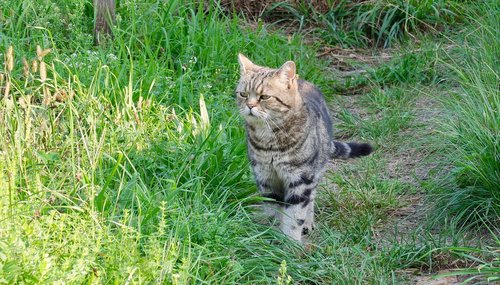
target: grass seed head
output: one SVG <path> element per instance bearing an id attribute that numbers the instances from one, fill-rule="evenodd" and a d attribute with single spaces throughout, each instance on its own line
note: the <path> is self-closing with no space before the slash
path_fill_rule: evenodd
<path id="1" fill-rule="evenodd" d="M 30 68 L 28 63 L 26 59 L 27 58 L 23 58 L 22 60 L 23 66 L 23 73 L 24 77 L 28 77 L 29 76 L 29 72 Z"/>
<path id="2" fill-rule="evenodd" d="M 37 60 L 33 60 L 31 66 L 32 72 L 35 73 L 38 71 L 38 62 Z"/>
<path id="3" fill-rule="evenodd" d="M 10 82 L 8 79 L 6 82 L 4 93 L 4 98 L 8 98 L 9 97 L 10 89 Z"/>
<path id="4" fill-rule="evenodd" d="M 42 52 L 42 50 L 39 44 L 38 46 L 37 44 L 36 49 L 36 53 L 39 58 L 41 56 L 39 56 Z M 41 58 L 38 59 L 41 60 Z"/>
<path id="5" fill-rule="evenodd" d="M 19 106 L 23 109 L 27 109 L 30 101 L 31 101 L 31 97 L 28 96 L 27 98 L 23 97 L 19 97 L 18 102 Z"/>
<path id="6" fill-rule="evenodd" d="M 210 122 L 208 112 L 204 98 L 203 94 L 202 96 L 201 94 L 199 100 L 200 112 L 201 122 L 202 128 L 206 131 L 209 127 L 210 126 Z"/>
<path id="7" fill-rule="evenodd" d="M 6 55 L 9 56 L 13 56 L 13 46 L 12 45 L 8 47 Z"/>
<path id="8" fill-rule="evenodd" d="M 141 112 L 142 110 L 143 102 L 143 98 L 144 97 L 140 96 L 137 103 L 137 108 L 138 112 Z"/>
<path id="9" fill-rule="evenodd" d="M 49 89 L 45 87 L 44 88 L 44 98 L 42 102 L 43 105 L 48 106 L 50 105 L 52 101 L 52 97 Z"/>
<path id="10" fill-rule="evenodd" d="M 42 82 L 45 82 L 47 77 L 46 66 L 46 65 L 42 60 L 40 63 L 40 78 Z"/>
<path id="11" fill-rule="evenodd" d="M 6 57 L 7 69 L 10 73 L 13 69 L 14 65 L 14 57 L 13 46 L 9 46 L 8 51 L 7 49 Z"/>
<path id="12" fill-rule="evenodd" d="M 44 56 L 45 56 L 52 51 L 51 50 L 50 48 L 43 50 L 39 49 L 39 46 L 37 46 L 37 56 L 39 60 L 42 60 Z"/>

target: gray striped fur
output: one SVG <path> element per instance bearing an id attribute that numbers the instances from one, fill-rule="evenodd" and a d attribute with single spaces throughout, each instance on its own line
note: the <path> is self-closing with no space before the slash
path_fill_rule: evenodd
<path id="1" fill-rule="evenodd" d="M 333 158 L 347 158 L 368 155 L 371 151 L 369 144 L 345 143 L 337 142 L 332 139 L 332 124 L 326 104 L 320 91 L 309 82 L 298 79 L 295 72 L 295 65 L 292 61 L 286 62 L 279 70 L 255 65 L 247 58 L 240 54 L 239 59 L 241 75 L 236 91 L 236 97 L 240 113 L 245 118 L 249 159 L 251 163 L 258 188 L 263 196 L 274 199 L 274 202 L 265 204 L 265 211 L 280 221 L 280 229 L 291 238 L 301 242 L 303 234 L 310 233 L 314 224 L 314 202 L 317 186 L 325 170 L 326 161 Z"/>

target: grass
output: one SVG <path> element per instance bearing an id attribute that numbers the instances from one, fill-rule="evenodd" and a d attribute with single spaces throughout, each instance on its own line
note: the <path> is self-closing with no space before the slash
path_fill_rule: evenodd
<path id="1" fill-rule="evenodd" d="M 165 3 L 153 10 L 137 3 L 123 3 L 113 45 L 95 49 L 89 41 L 64 42 L 65 29 L 50 32 L 52 17 L 45 18 L 46 27 L 25 26 L 16 30 L 19 25 L 44 16 L 40 7 L 30 6 L 26 14 L 11 18 L 16 24 L 3 30 L 13 41 L 4 43 L 5 49 L 12 44 L 14 67 L 3 69 L 4 83 L 11 85 L 11 91 L 2 98 L 2 173 L 8 173 L 2 179 L 2 229 L 3 275 L 6 283 L 42 283 L 60 280 L 72 283 L 95 282 L 154 282 L 181 283 L 202 281 L 215 284 L 254 281 L 265 283 L 276 278 L 279 265 L 286 256 L 284 249 L 274 251 L 267 261 L 257 260 L 254 254 L 266 256 L 266 239 L 277 239 L 276 234 L 252 224 L 246 206 L 256 199 L 251 196 L 255 189 L 245 156 L 244 133 L 232 110 L 234 83 L 237 77 L 237 62 L 228 57 L 222 62 L 220 54 L 236 54 L 241 51 L 273 48 L 269 56 L 296 54 L 306 57 L 311 53 L 295 37 L 290 44 L 285 37 L 267 34 L 264 28 L 250 33 L 240 30 L 238 23 L 214 11 L 207 15 L 196 4 L 185 5 L 180 3 Z M 21 63 L 23 57 L 46 66 L 46 75 L 32 69 L 25 77 Z M 36 44 L 53 50 L 41 60 L 34 53 Z M 26 1 L 2 6 L 8 12 L 30 4 Z M 81 38 L 87 38 L 85 26 L 74 28 Z M 52 1 L 50 5 L 68 7 L 62 2 Z M 159 30 L 168 25 L 175 33 Z M 169 9 L 179 9 L 179 15 L 172 15 Z M 27 45 L 27 34 L 33 43 Z M 221 37 L 229 29 L 229 37 Z M 254 236 L 269 236 L 254 240 Z"/>
<path id="2" fill-rule="evenodd" d="M 267 9 L 265 15 L 272 18 L 276 14 L 282 17 L 286 15 L 294 22 L 298 23 L 299 29 L 308 28 L 321 39 L 330 45 L 339 45 L 345 47 L 373 46 L 387 48 L 395 45 L 400 40 L 416 39 L 420 33 L 429 32 L 433 33 L 446 29 L 460 20 L 460 7 L 456 2 L 439 0 L 419 1 L 388 0 L 380 1 L 365 1 L 344 0 L 340 1 L 296 1 L 292 2 L 286 1 L 277 1 Z"/>
<path id="3" fill-rule="evenodd" d="M 457 228 L 435 230 L 426 224 L 413 232 L 392 235 L 393 213 L 405 205 L 403 196 L 422 189 L 390 171 L 391 155 L 403 154 L 423 132 L 414 105 L 424 93 L 415 91 L 423 86 L 440 84 L 448 74 L 441 74 L 440 45 L 429 44 L 416 51 L 406 47 L 390 61 L 356 77 L 353 81 L 368 87 L 369 92 L 354 101 L 359 111 L 343 107 L 338 114 L 337 135 L 373 142 L 378 149 L 374 155 L 362 160 L 337 164 L 328 174 L 318 201 L 317 229 L 313 232 L 310 251 L 297 245 L 269 226 L 255 223 L 253 216 L 258 197 L 246 156 L 245 136 L 241 120 L 235 112 L 233 93 L 238 74 L 237 53 L 242 52 L 261 63 L 276 67 L 290 59 L 296 61 L 301 78 L 312 81 L 328 94 L 330 89 L 342 91 L 339 81 L 326 71 L 329 62 L 317 58 L 318 45 L 307 45 L 301 33 L 286 36 L 269 30 L 266 24 L 251 25 L 234 15 L 224 14 L 218 6 L 178 1 L 147 3 L 136 1 L 120 1 L 113 42 L 99 47 L 92 47 L 91 22 L 93 13 L 89 2 L 52 0 L 36 5 L 28 1 L 0 1 L 0 51 L 3 62 L 0 73 L 0 284 L 80 283 L 250 284 L 400 284 L 407 278 L 399 273 L 401 269 L 419 266 L 430 271 L 440 268 L 442 258 L 476 261 L 482 268 L 496 270 L 497 262 L 492 248 L 470 249 Z M 488 70 L 480 72 L 471 48 L 468 69 L 454 68 L 467 95 L 457 95 L 461 102 L 475 98 L 474 86 L 493 80 Z M 328 95 L 329 99 L 346 106 L 348 98 Z M 459 146 L 460 138 L 469 138 L 471 133 L 461 134 L 451 140 Z M 467 177 L 490 171 L 487 165 L 480 172 L 467 172 Z M 467 159 L 453 168 L 464 172 Z M 390 228 L 386 237 L 377 236 L 385 226 Z M 343 35 L 354 45 L 358 39 L 353 35 Z M 466 105 L 453 105 L 458 111 L 467 110 Z M 493 218 L 493 210 L 480 217 Z M 460 131 L 470 129 L 461 125 Z"/>
<path id="4" fill-rule="evenodd" d="M 351 265 L 336 267 L 351 251 L 338 256 L 328 256 L 324 253 L 308 254 L 292 243 L 284 242 L 274 245 L 269 241 L 284 240 L 282 235 L 264 226 L 254 224 L 251 219 L 255 188 L 246 159 L 243 130 L 233 111 L 233 89 L 237 74 L 237 61 L 221 54 L 236 54 L 239 50 L 251 55 L 265 55 L 261 60 L 275 66 L 291 56 L 301 67 L 301 76 L 316 79 L 323 64 L 317 61 L 312 65 L 302 64 L 314 57 L 314 50 L 301 44 L 300 37 L 289 38 L 269 33 L 264 29 L 241 31 L 239 23 L 213 10 L 207 14 L 196 5 L 160 6 L 155 11 L 137 3 L 121 6 L 114 44 L 96 49 L 90 46 L 91 41 L 64 42 L 65 30 L 49 31 L 54 18 L 45 18 L 45 26 L 21 25 L 45 15 L 34 6 L 4 30 L 10 40 L 3 43 L 6 51 L 11 44 L 14 48 L 13 54 L 6 55 L 6 62 L 13 60 L 13 66 L 3 70 L 4 84 L 12 87 L 8 93 L 2 88 L 2 137 L 6 139 L 2 147 L 2 223 L 2 275 L 5 283 L 48 283 L 60 280 L 70 283 L 97 282 L 136 283 L 159 282 L 179 284 L 203 282 L 214 284 L 254 283 L 267 284 L 277 279 L 282 260 L 288 261 L 287 270 L 295 280 L 333 280 L 345 269 L 352 271 Z M 46 65 L 46 71 L 30 69 L 23 75 L 23 57 L 39 66 Z M 382 278 L 386 268 L 378 272 L 362 271 L 357 279 Z M 84 25 L 74 29 L 77 38 L 89 38 Z M 36 44 L 52 50 L 42 58 L 36 55 Z M 9 3 L 3 11 L 15 10 L 30 3 Z M 161 32 L 162 26 L 168 26 L 177 33 Z M 375 262 L 368 262 L 367 267 L 380 268 Z M 168 11 L 181 8 L 179 14 L 173 15 Z M 310 271 L 308 264 L 322 270 Z M 329 247 L 346 247 L 335 242 Z M 65 7 L 61 1 L 50 4 Z M 366 254 L 358 252 L 360 260 Z"/>
<path id="5" fill-rule="evenodd" d="M 465 38 L 462 57 L 458 60 L 453 60 L 449 65 L 460 85 L 452 95 L 442 101 L 449 112 L 448 119 L 442 130 L 445 134 L 445 138 L 453 150 L 448 153 L 454 168 L 448 180 L 451 184 L 442 188 L 440 209 L 447 208 L 444 213 L 453 215 L 459 220 L 467 225 L 481 224 L 485 222 L 497 225 L 500 211 L 500 197 L 497 192 L 500 184 L 500 155 L 498 134 L 500 130 L 500 122 L 496 113 L 500 106 L 498 95 L 498 84 L 499 72 L 496 55 L 498 51 L 498 24 L 494 16 L 486 12 L 487 9 L 498 10 L 498 5 L 489 2 L 470 14 L 477 16 L 470 18 L 472 33 Z"/>

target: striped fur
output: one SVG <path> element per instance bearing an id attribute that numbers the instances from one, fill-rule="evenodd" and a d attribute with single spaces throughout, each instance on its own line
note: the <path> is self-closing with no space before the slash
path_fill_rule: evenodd
<path id="1" fill-rule="evenodd" d="M 280 221 L 280 229 L 288 236 L 298 241 L 302 241 L 302 236 L 312 230 L 314 222 L 314 201 L 317 186 L 325 170 L 326 161 L 333 158 L 351 158 L 371 154 L 372 148 L 367 144 L 337 142 L 332 139 L 332 124 L 326 104 L 320 91 L 309 82 L 298 79 L 295 72 L 295 65 L 291 60 L 278 69 L 273 69 L 256 65 L 247 58 L 240 54 L 239 59 L 241 75 L 236 91 L 236 98 L 240 113 L 245 118 L 248 150 L 248 154 L 259 190 L 263 196 L 275 200 L 265 205 L 265 211 Z"/>

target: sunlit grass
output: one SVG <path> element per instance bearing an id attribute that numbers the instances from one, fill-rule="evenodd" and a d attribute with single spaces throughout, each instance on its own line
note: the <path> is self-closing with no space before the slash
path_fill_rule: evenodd
<path id="1" fill-rule="evenodd" d="M 6 52 L 11 45 L 13 53 L 5 58 L 8 63 L 2 71 L 1 135 L 2 230 L 0 234 L 3 282 L 49 283 L 59 281 L 74 283 L 100 282 L 105 283 L 149 283 L 185 284 L 203 282 L 211 284 L 271 284 L 277 279 L 283 259 L 287 261 L 287 272 L 297 281 L 315 281 L 350 280 L 343 270 L 354 272 L 352 263 L 336 266 L 351 254 L 308 253 L 273 229 L 252 221 L 255 188 L 246 157 L 244 130 L 234 110 L 233 91 L 238 74 L 236 53 L 244 52 L 271 66 L 279 66 L 284 60 L 295 59 L 303 77 L 322 85 L 330 79 L 320 76 L 324 64 L 315 59 L 314 49 L 303 45 L 300 36 L 287 37 L 267 31 L 263 25 L 254 30 L 242 28 L 237 20 L 230 19 L 212 6 L 208 12 L 201 6 L 176 2 L 163 3 L 154 9 L 146 5 L 129 1 L 118 8 L 119 17 L 113 44 L 97 48 L 92 47 L 84 25 L 73 27 L 74 41 L 63 41 L 67 29 L 50 30 L 56 18 L 45 16 L 40 6 L 33 6 L 25 1 L 2 6 L 3 12 L 26 6 L 28 10 L 3 30 L 12 40 L 4 43 Z M 382 267 L 374 259 L 356 280 L 383 279 L 391 267 Z M 42 50 L 52 49 L 42 57 L 36 52 L 38 44 Z M 77 5 L 74 17 L 85 8 Z M 24 71 L 23 57 L 31 65 Z M 24 25 L 36 19 L 39 26 Z M 67 7 L 54 0 L 54 7 Z M 31 42 L 27 45 L 24 37 L 29 35 Z M 359 257 L 371 255 L 359 251 Z M 42 60 L 46 70 L 41 73 Z"/>
<path id="2" fill-rule="evenodd" d="M 317 45 L 307 45 L 300 34 L 283 35 L 278 31 L 270 32 L 262 22 L 252 26 L 235 16 L 222 13 L 217 6 L 181 1 L 164 1 L 152 4 L 136 1 L 120 1 L 113 42 L 100 47 L 92 46 L 91 25 L 92 11 L 87 0 L 70 2 L 52 0 L 36 6 L 30 1 L 0 1 L 0 10 L 7 21 L 0 28 L 0 51 L 3 59 L 0 74 L 0 282 L 33 284 L 63 282 L 70 284 L 94 283 L 239 284 L 286 284 L 289 275 L 296 283 L 327 284 L 400 284 L 398 269 L 417 264 L 432 264 L 435 249 L 448 244 L 446 239 L 434 241 L 426 235 L 413 234 L 422 241 L 381 247 L 374 235 L 375 229 L 391 219 L 387 214 L 401 206 L 399 198 L 413 187 L 395 177 L 386 176 L 387 154 L 405 142 L 404 132 L 414 127 L 412 84 L 435 83 L 435 73 L 425 63 L 437 64 L 433 50 L 399 58 L 371 72 L 362 81 L 371 88 L 359 101 L 366 118 L 344 111 L 334 115 L 342 120 L 335 128 L 336 133 L 373 143 L 378 147 L 374 156 L 339 166 L 341 172 L 328 174 L 318 201 L 318 221 L 307 248 L 294 243 L 273 228 L 254 222 L 255 205 L 259 200 L 247 160 L 244 129 L 235 109 L 233 94 L 238 72 L 236 53 L 243 52 L 262 64 L 277 67 L 287 60 L 296 60 L 300 77 L 312 81 L 328 95 L 335 81 L 325 68 L 329 63 L 317 58 Z"/>

